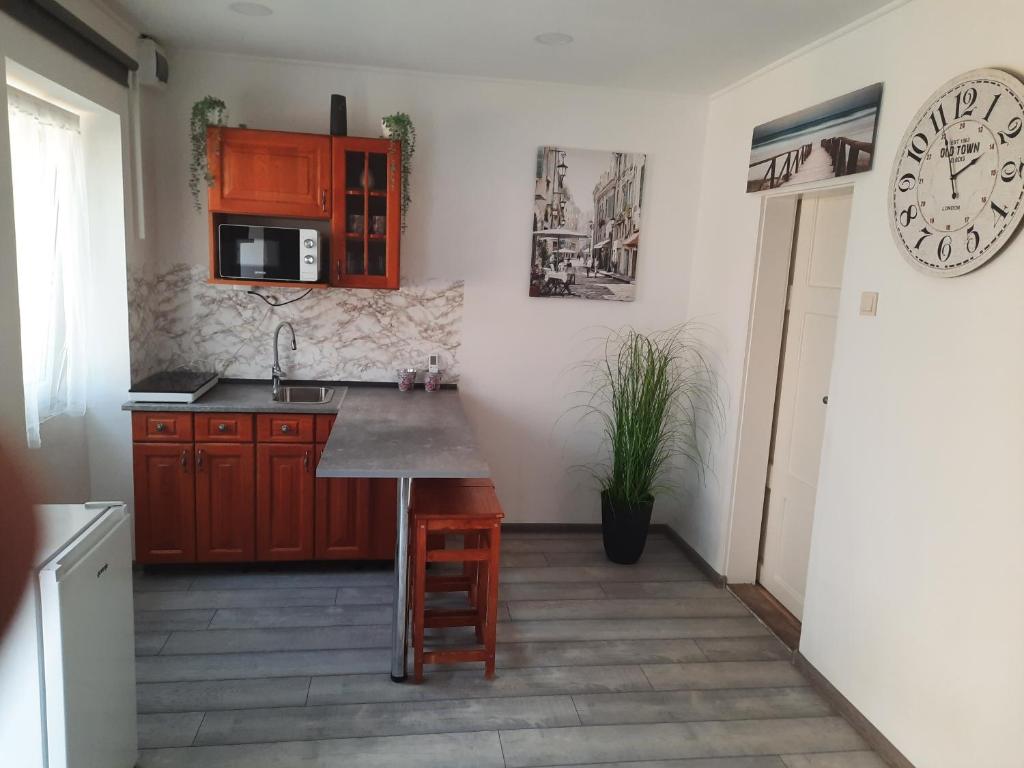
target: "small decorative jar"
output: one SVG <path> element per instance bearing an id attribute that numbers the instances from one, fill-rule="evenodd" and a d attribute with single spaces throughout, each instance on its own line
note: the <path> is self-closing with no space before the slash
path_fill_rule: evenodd
<path id="1" fill-rule="evenodd" d="M 425 373 L 424 383 L 424 387 L 427 392 L 436 392 L 440 390 L 442 381 L 442 371 L 437 371 L 429 372 Z"/>
<path id="2" fill-rule="evenodd" d="M 399 390 L 403 392 L 409 392 L 414 389 L 417 373 L 417 369 L 413 368 L 406 368 L 397 370 L 397 381 Z"/>

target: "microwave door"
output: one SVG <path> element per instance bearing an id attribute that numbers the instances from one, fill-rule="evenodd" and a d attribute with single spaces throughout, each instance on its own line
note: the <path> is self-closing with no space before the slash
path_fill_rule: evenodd
<path id="1" fill-rule="evenodd" d="M 263 266 L 266 280 L 300 281 L 299 266 L 300 262 L 298 230 L 283 228 L 264 228 Z"/>
<path id="2" fill-rule="evenodd" d="M 253 227 L 247 228 L 249 237 L 240 237 L 235 241 L 236 257 L 233 261 L 237 264 L 237 271 L 240 278 L 262 278 L 264 274 L 264 252 L 265 242 L 263 236 L 263 228 Z"/>

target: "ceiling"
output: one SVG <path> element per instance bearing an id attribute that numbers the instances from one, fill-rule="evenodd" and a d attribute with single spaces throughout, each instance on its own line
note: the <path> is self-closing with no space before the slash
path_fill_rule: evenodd
<path id="1" fill-rule="evenodd" d="M 372 0 L 257 0 L 274 12 L 268 15 L 243 15 L 230 10 L 231 0 L 108 0 L 147 34 L 170 46 L 244 54 L 463 75 L 687 93 L 710 93 L 891 2 L 884 0 Z M 563 46 L 542 46 L 533 38 L 548 32 L 568 33 L 575 41 Z"/>

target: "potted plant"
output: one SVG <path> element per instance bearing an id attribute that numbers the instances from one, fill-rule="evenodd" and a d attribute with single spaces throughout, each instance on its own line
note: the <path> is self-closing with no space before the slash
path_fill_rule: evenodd
<path id="1" fill-rule="evenodd" d="M 402 195 L 401 200 L 401 228 L 404 234 L 406 227 L 406 216 L 411 198 L 409 183 L 409 178 L 411 170 L 411 159 L 415 151 L 416 135 L 416 130 L 408 114 L 401 112 L 382 118 L 382 132 L 385 137 L 400 142 L 401 148 Z"/>
<path id="2" fill-rule="evenodd" d="M 202 190 L 212 185 L 214 179 L 207 166 L 207 128 L 211 125 L 224 125 L 228 116 L 224 100 L 211 96 L 207 96 L 194 103 L 192 108 L 190 123 L 191 155 L 189 187 L 193 197 L 196 210 L 202 211 Z"/>
<path id="3" fill-rule="evenodd" d="M 601 486 L 602 529 L 605 552 L 611 562 L 629 564 L 637 562 L 643 552 L 656 496 L 672 487 L 667 477 L 669 470 L 681 461 L 693 463 L 702 477 L 707 466 L 700 447 L 700 436 L 706 425 L 716 424 L 721 411 L 715 378 L 691 326 L 685 324 L 667 331 L 645 334 L 631 328 L 611 332 L 605 341 L 603 358 L 589 365 L 594 375 L 585 411 L 600 420 L 610 455 L 609 464 L 592 468 Z"/>

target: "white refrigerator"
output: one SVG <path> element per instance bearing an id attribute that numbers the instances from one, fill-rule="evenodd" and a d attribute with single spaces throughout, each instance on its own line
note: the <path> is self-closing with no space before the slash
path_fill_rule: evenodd
<path id="1" fill-rule="evenodd" d="M 13 759 L 10 765 L 27 768 L 132 768 L 137 758 L 130 518 L 124 504 L 116 502 L 92 502 L 80 505 L 49 505 L 36 508 L 43 540 L 36 559 L 37 567 L 14 622 L 0 645 L 0 753 Z"/>

